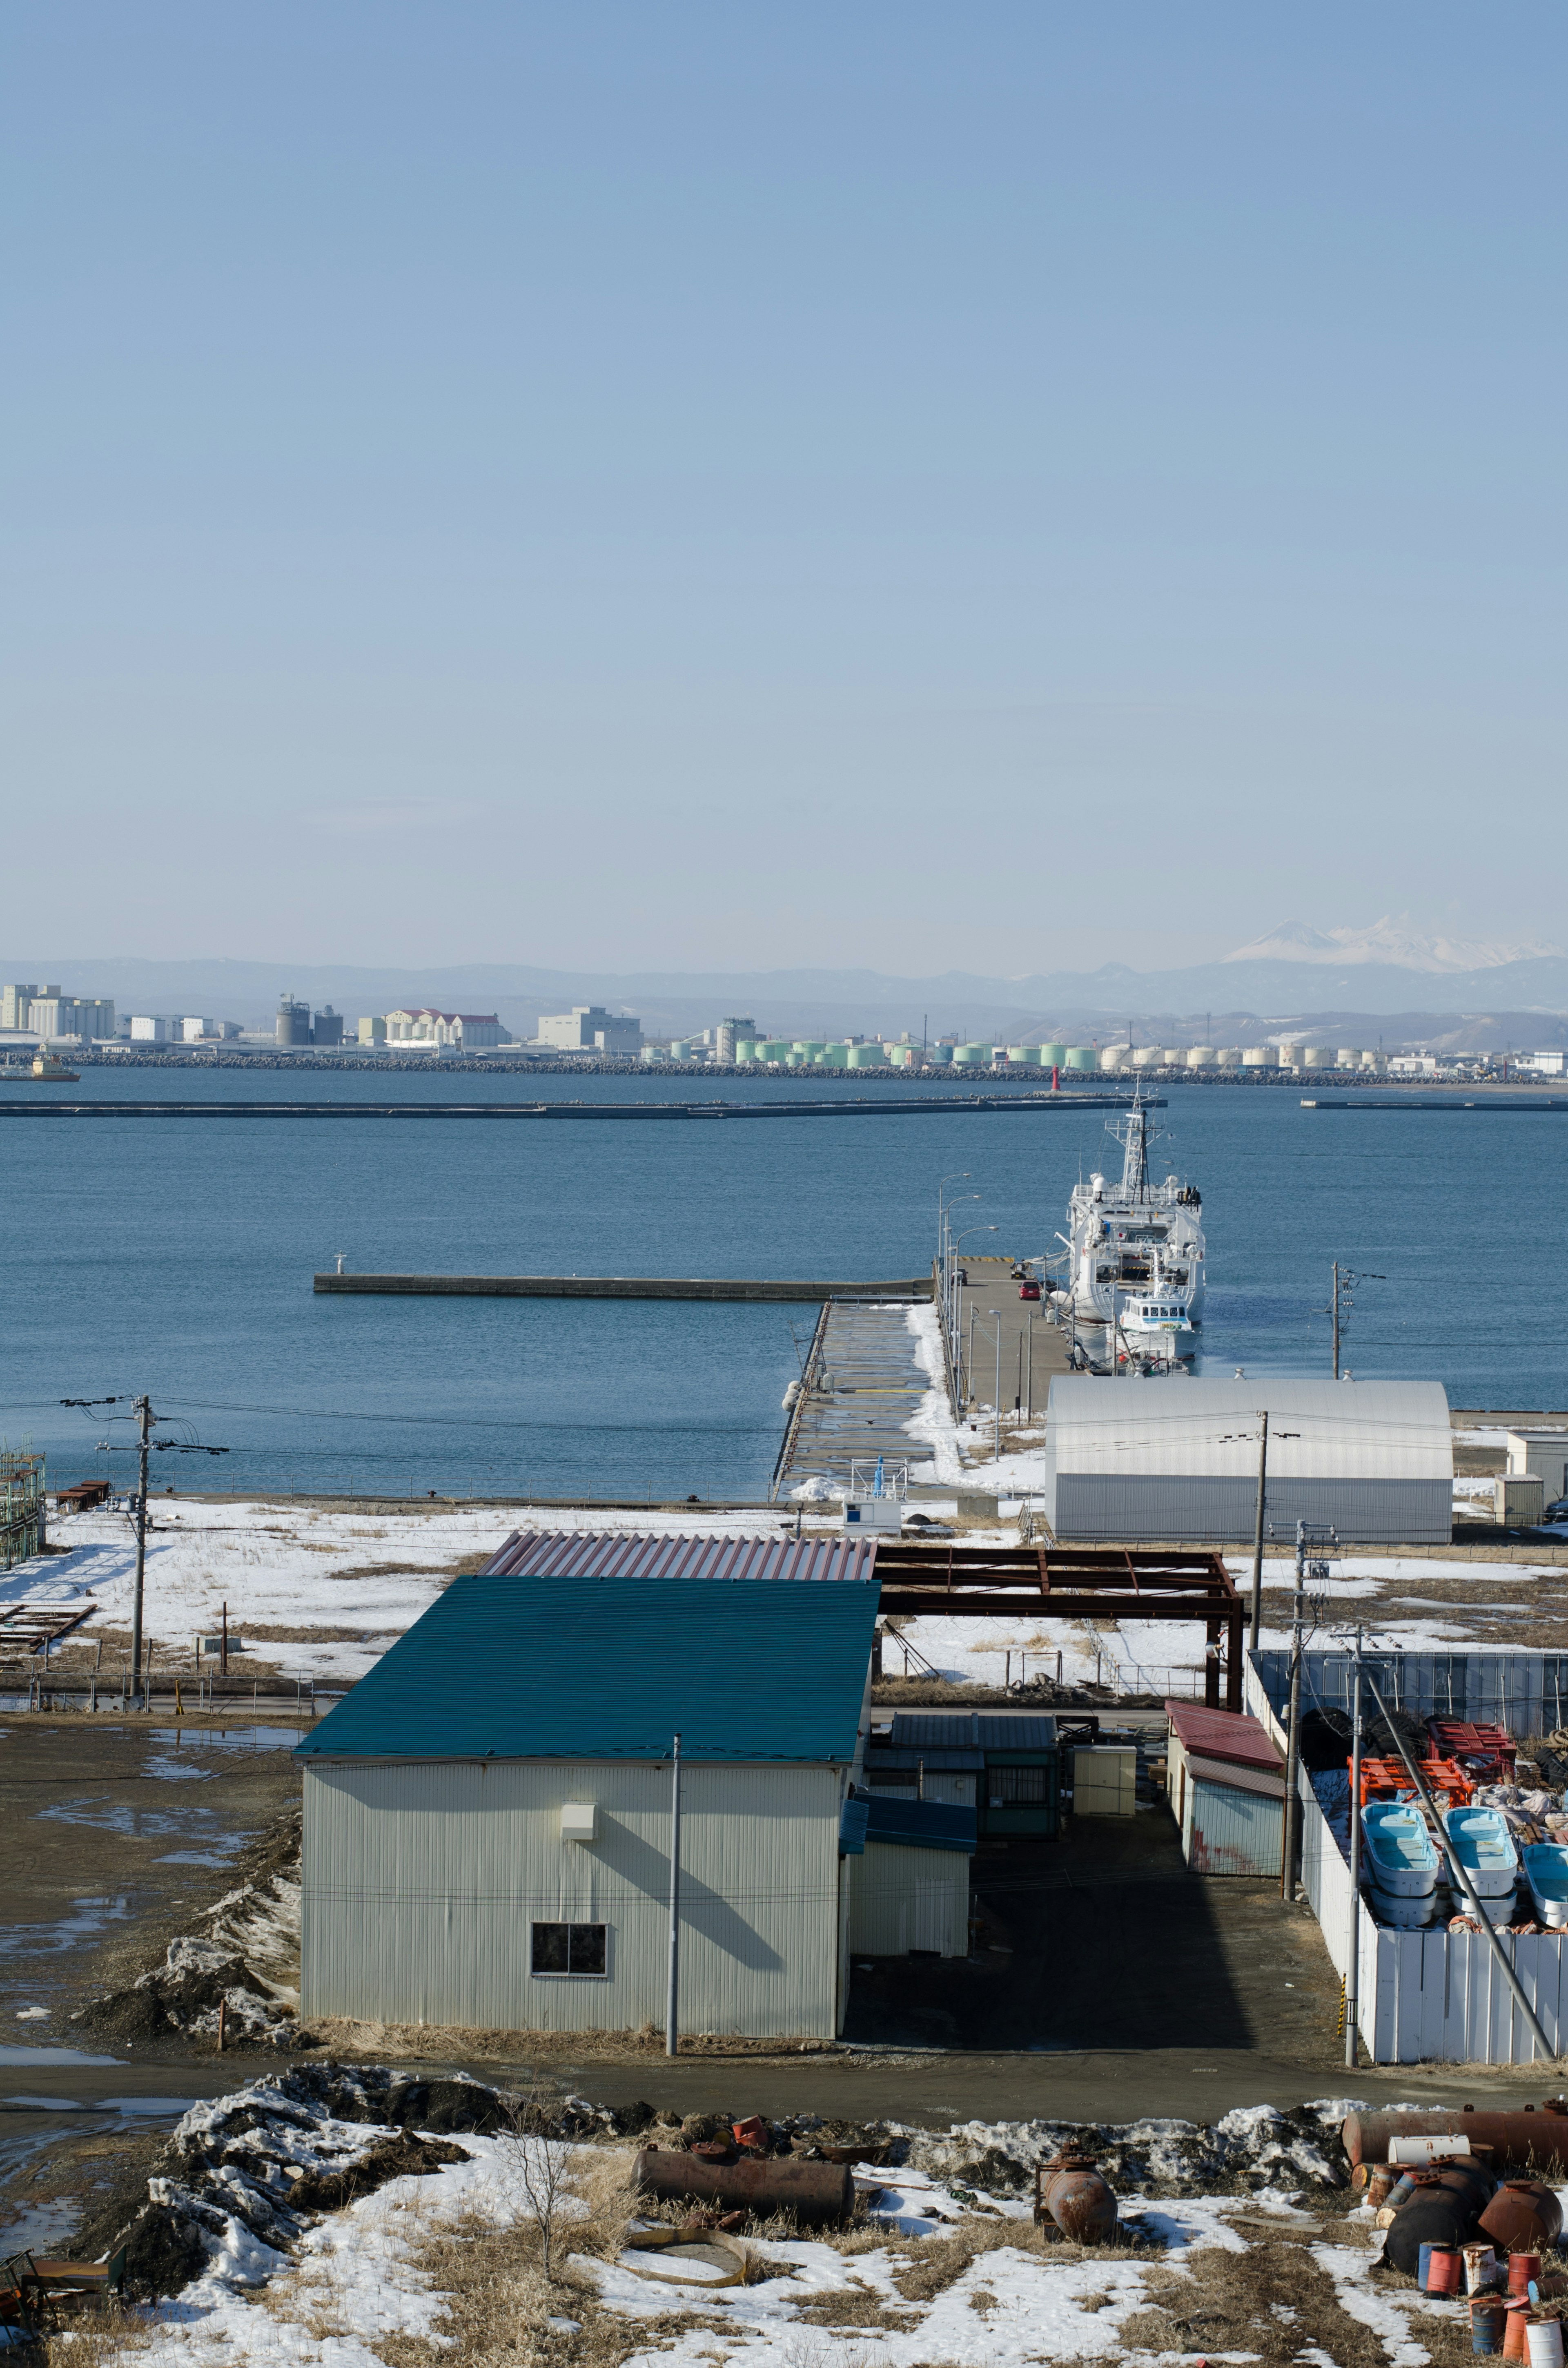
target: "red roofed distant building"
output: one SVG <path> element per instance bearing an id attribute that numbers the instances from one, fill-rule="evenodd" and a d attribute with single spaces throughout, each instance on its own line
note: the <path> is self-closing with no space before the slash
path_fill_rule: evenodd
<path id="1" fill-rule="evenodd" d="M 467 1050 L 491 1048 L 512 1042 L 510 1033 L 500 1025 L 497 1014 L 477 1015 L 443 1011 L 430 1007 L 390 1011 L 385 1018 L 386 1040 L 389 1043 L 424 1043 L 434 1047 Z"/>

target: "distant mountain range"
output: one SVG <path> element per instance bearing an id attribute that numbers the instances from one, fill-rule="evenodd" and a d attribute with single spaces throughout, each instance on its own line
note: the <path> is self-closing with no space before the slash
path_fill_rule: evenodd
<path id="1" fill-rule="evenodd" d="M 1140 1041 L 1239 1042 L 1284 1027 L 1318 1028 L 1348 1043 L 1383 1033 L 1389 1042 L 1463 1039 L 1468 1049 L 1568 1042 L 1568 954 L 1471 945 L 1469 967 L 1452 967 L 1459 941 L 1410 938 L 1408 961 L 1383 960 L 1374 940 L 1403 925 L 1381 922 L 1373 931 L 1319 933 L 1292 923 L 1217 962 L 1168 971 L 1139 971 L 1125 963 L 1013 979 L 952 972 L 935 977 L 901 977 L 864 969 L 802 969 L 744 973 L 571 971 L 494 962 L 421 968 L 205 960 L 172 962 L 59 955 L 10 962 L 5 977 L 62 982 L 67 992 L 114 996 L 122 1012 L 199 1013 L 270 1029 L 279 995 L 286 990 L 319 1007 L 330 1002 L 349 1019 L 407 1004 L 498 1014 L 517 1036 L 532 1035 L 540 1014 L 593 1001 L 638 1012 L 648 1034 L 687 1033 L 733 1013 L 782 1034 L 959 1032 L 972 1039 L 1016 1042 L 1059 1032 L 1104 1038 L 1132 1024 Z"/>
<path id="2" fill-rule="evenodd" d="M 1419 972 L 1471 973 L 1535 959 L 1561 957 L 1563 949 L 1533 942 L 1506 944 L 1422 934 L 1406 916 L 1387 916 L 1364 929 L 1337 928 L 1324 933 L 1301 922 L 1286 922 L 1223 958 L 1227 965 L 1271 960 L 1317 965 L 1389 965 Z"/>

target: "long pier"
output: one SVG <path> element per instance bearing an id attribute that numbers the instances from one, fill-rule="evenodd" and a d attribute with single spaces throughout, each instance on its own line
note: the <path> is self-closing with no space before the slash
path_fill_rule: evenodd
<path id="1" fill-rule="evenodd" d="M 608 1300 L 739 1302 L 785 1304 L 837 1302 L 915 1304 L 931 1299 L 930 1277 L 860 1281 L 790 1279 L 714 1279 L 623 1277 L 361 1273 L 335 1272 L 315 1273 L 312 1289 L 319 1293 L 343 1294 L 506 1296 Z"/>
<path id="2" fill-rule="evenodd" d="M 977 1112 L 1018 1113 L 1123 1108 L 1130 1097 L 1068 1090 L 991 1095 L 933 1094 L 921 1097 L 817 1100 L 589 1103 L 560 1100 L 506 1103 L 215 1100 L 211 1101 L 19 1099 L 0 1093 L 0 1117 L 95 1119 L 267 1119 L 437 1121 L 697 1121 L 807 1118 L 889 1117 Z M 1165 1107 L 1163 1099 L 1145 1099 L 1144 1107 Z"/>

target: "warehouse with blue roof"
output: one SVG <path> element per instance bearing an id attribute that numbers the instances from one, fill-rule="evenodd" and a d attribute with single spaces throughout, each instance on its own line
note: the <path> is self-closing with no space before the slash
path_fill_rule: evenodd
<path id="1" fill-rule="evenodd" d="M 879 1588 L 873 1579 L 594 1576 L 582 1556 L 553 1569 L 540 1552 L 455 1581 L 299 1748 L 305 1773 L 301 2007 L 305 2015 L 496 2030 L 631 2030 L 664 2021 L 669 1951 L 674 1754 L 679 1736 L 679 2021 L 687 2032 L 831 2038 L 843 2026 L 853 1883 L 877 1848 L 858 1788 L 863 1763 Z M 896 1837 L 929 1891 L 939 1858 L 966 1892 L 974 1818 L 933 1809 L 924 1850 Z"/>

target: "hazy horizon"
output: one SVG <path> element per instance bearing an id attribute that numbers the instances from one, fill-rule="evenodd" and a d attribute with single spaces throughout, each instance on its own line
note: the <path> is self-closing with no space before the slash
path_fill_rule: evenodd
<path id="1" fill-rule="evenodd" d="M 819 966 L 1013 976 L 1205 964 L 1279 924 L 1360 930 L 1393 912 L 1437 939 L 1557 944 L 1562 759 L 1561 106 L 1568 24 L 1536 1 L 1487 17 L 1452 5 L 1265 13 L 1211 0 L 1096 13 L 1004 0 L 977 19 L 917 0 L 765 12 L 590 0 L 573 11 L 284 0 L 264 13 L 17 0 L 0 36 L 12 366 L 6 376 L 6 810 L 28 939 L 173 961 L 255 944 L 267 962 L 730 972 Z"/>

